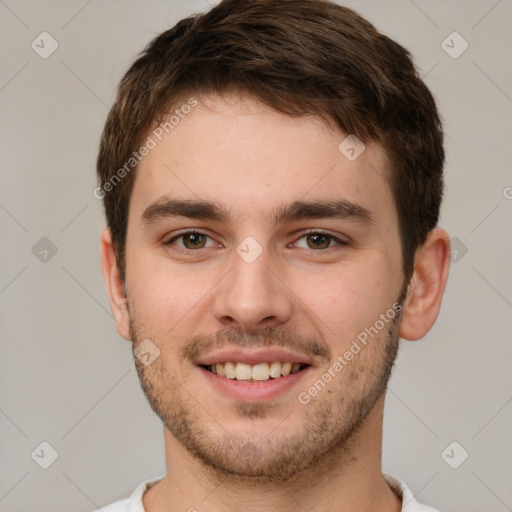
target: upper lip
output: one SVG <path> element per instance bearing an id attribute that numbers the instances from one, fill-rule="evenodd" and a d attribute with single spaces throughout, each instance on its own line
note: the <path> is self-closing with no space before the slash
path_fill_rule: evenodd
<path id="1" fill-rule="evenodd" d="M 306 364 L 312 364 L 311 358 L 303 355 L 280 349 L 266 349 L 255 351 L 251 351 L 234 348 L 222 350 L 217 352 L 211 353 L 199 358 L 195 362 L 196 365 L 211 365 L 216 363 L 237 362 L 253 365 L 264 362 L 286 362 Z"/>

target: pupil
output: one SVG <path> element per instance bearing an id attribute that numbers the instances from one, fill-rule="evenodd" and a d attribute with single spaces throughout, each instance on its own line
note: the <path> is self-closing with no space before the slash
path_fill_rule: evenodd
<path id="1" fill-rule="evenodd" d="M 329 237 L 325 235 L 317 234 L 313 235 L 309 235 L 308 240 L 308 241 L 312 242 L 308 245 L 313 248 L 324 248 L 328 247 L 329 243 Z"/>
<path id="2" fill-rule="evenodd" d="M 192 233 L 185 236 L 185 244 L 188 248 L 192 248 L 204 245 L 204 243 L 203 236 L 199 234 L 196 233 Z"/>

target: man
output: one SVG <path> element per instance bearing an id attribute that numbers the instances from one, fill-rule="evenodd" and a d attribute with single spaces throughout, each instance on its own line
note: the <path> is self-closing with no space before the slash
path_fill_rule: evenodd
<path id="1" fill-rule="evenodd" d="M 167 474 L 142 483 L 130 497 L 102 509 L 106 512 L 221 511 L 433 511 L 417 503 L 404 481 L 381 473 L 383 407 L 386 388 L 397 353 L 399 337 L 416 341 L 429 331 L 438 315 L 449 269 L 449 236 L 437 226 L 443 186 L 443 134 L 435 102 L 415 70 L 408 52 L 349 9 L 322 0 L 225 0 L 205 14 L 189 17 L 156 38 L 125 74 L 105 126 L 98 158 L 99 187 L 94 194 L 104 199 L 108 228 L 102 234 L 102 266 L 119 335 L 133 341 L 134 361 L 148 402 L 164 423 Z"/>

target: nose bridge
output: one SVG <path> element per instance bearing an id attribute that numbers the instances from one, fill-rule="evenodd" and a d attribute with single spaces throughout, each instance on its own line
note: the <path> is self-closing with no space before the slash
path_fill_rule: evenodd
<path id="1" fill-rule="evenodd" d="M 232 256 L 231 269 L 226 278 L 222 280 L 215 298 L 214 313 L 219 322 L 248 331 L 252 331 L 286 322 L 292 314 L 293 306 L 286 288 L 276 277 L 271 269 L 270 252 L 249 238 L 241 242 Z"/>

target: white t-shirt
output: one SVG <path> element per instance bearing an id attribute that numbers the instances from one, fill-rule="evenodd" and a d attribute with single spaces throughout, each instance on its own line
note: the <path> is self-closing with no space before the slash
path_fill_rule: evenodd
<path id="1" fill-rule="evenodd" d="M 146 512 L 143 506 L 142 497 L 147 488 L 155 484 L 162 479 L 166 475 L 162 475 L 157 478 L 145 481 L 136 488 L 129 498 L 120 500 L 93 512 Z M 384 474 L 384 478 L 392 488 L 396 490 L 397 494 L 402 498 L 402 512 L 440 512 L 432 508 L 418 503 L 409 489 L 403 480 Z"/>

